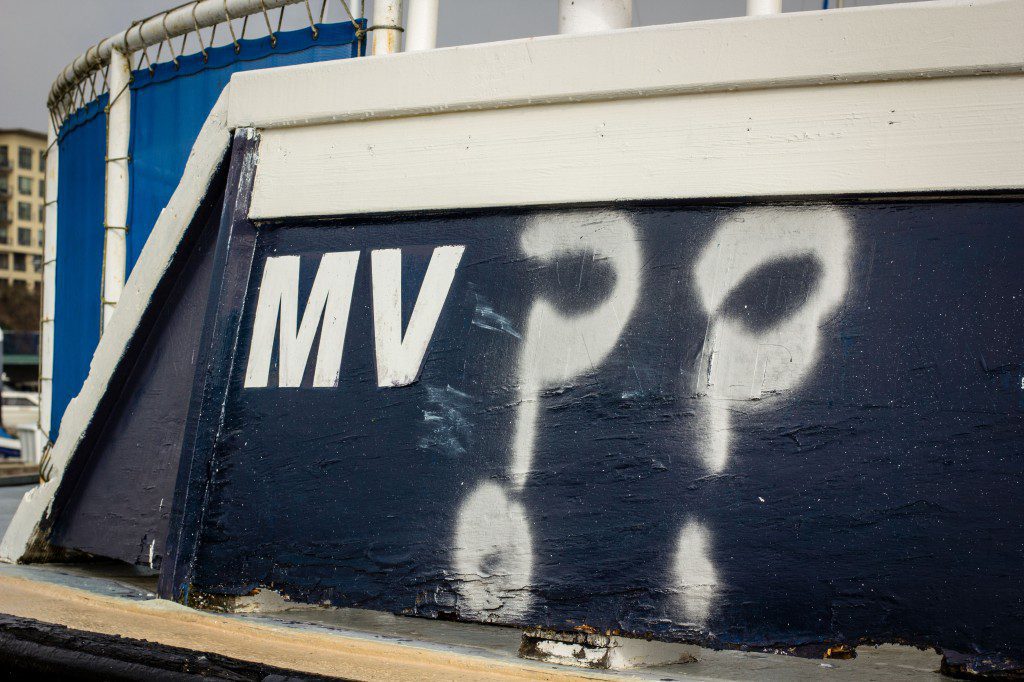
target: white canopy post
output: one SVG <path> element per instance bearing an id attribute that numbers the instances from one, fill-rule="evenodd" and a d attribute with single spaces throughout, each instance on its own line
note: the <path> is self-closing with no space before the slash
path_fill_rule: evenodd
<path id="1" fill-rule="evenodd" d="M 778 14 L 782 12 L 781 4 L 781 0 L 747 0 L 747 16 L 753 16 Z"/>
<path id="2" fill-rule="evenodd" d="M 627 28 L 632 27 L 633 0 L 559 0 L 558 33 L 565 34 L 587 33 Z"/>
<path id="3" fill-rule="evenodd" d="M 372 40 L 371 55 L 383 55 L 401 52 L 402 14 L 402 0 L 375 0 L 374 5 L 372 24 L 369 28 L 372 32 Z"/>
<path id="4" fill-rule="evenodd" d="M 129 184 L 130 95 L 128 88 L 130 77 L 130 58 L 118 49 L 111 51 L 108 75 L 109 103 L 107 109 L 107 139 L 105 173 L 104 245 L 102 275 L 102 330 L 113 313 L 124 287 L 126 267 L 126 239 Z"/>
<path id="5" fill-rule="evenodd" d="M 50 439 L 50 426 L 52 402 L 52 386 L 54 350 L 54 325 L 55 309 L 58 197 L 58 171 L 59 155 L 58 151 L 56 121 L 54 116 L 49 116 L 45 173 L 45 217 L 42 274 L 42 310 L 40 326 L 40 369 L 39 373 L 40 393 L 39 427 L 48 442 Z"/>
<path id="6" fill-rule="evenodd" d="M 409 0 L 405 49 L 408 52 L 436 49 L 439 6 L 439 0 Z"/>

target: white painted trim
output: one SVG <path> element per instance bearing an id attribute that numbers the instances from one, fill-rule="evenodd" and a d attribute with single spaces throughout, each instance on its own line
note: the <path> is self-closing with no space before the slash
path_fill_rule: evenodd
<path id="1" fill-rule="evenodd" d="M 1014 75 L 749 91 L 567 104 L 272 130 L 263 132 L 250 212 L 253 219 L 380 212 L 617 201 L 1010 189 L 1024 188 L 1024 75 Z"/>
<path id="2" fill-rule="evenodd" d="M 235 74 L 232 80 L 229 126 L 261 128 L 582 101 L 816 85 L 1024 72 L 1024 3 L 1017 0 L 942 1 L 794 13 L 637 28 L 604 33 L 548 37 L 399 54 L 378 58 L 326 62 Z"/>
<path id="3" fill-rule="evenodd" d="M 104 225 L 104 240 L 101 295 L 101 332 L 104 330 L 122 294 L 126 270 L 126 238 L 130 175 L 129 171 L 130 113 L 131 96 L 127 90 L 131 75 L 129 58 L 115 48 L 111 53 L 108 77 L 110 100 L 107 113 L 106 138 Z"/>
<path id="4" fill-rule="evenodd" d="M 201 130 L 187 162 L 182 181 L 161 213 L 124 289 L 120 301 L 93 358 L 88 376 L 80 393 L 67 407 L 60 425 L 60 436 L 50 453 L 51 479 L 26 493 L 0 544 L 0 561 L 18 561 L 34 549 L 39 525 L 49 510 L 67 465 L 79 444 L 143 314 L 152 301 L 153 292 L 170 264 L 186 229 L 195 215 L 230 144 L 230 132 L 226 125 L 227 92 L 223 92 Z"/>
<path id="5" fill-rule="evenodd" d="M 57 142 L 57 131 L 50 116 L 47 134 L 47 144 L 45 179 L 46 192 L 44 197 L 45 213 L 42 282 L 42 311 L 40 327 L 40 402 L 39 427 L 48 441 L 50 437 L 50 425 L 52 405 L 52 385 L 54 350 L 54 330 L 57 253 L 57 240 L 59 149 Z"/>

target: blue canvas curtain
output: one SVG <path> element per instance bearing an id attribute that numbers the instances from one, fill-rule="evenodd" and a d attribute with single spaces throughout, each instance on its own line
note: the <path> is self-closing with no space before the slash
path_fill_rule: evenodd
<path id="1" fill-rule="evenodd" d="M 317 39 L 310 28 L 279 33 L 273 47 L 270 37 L 239 41 L 239 52 L 231 45 L 209 49 L 205 62 L 202 53 L 179 58 L 177 68 L 172 61 L 155 65 L 152 72 L 146 68 L 133 72 L 131 113 L 129 229 L 127 235 L 127 273 L 131 271 L 159 214 L 176 187 L 184 169 L 189 153 L 203 123 L 232 74 L 241 71 L 345 58 L 357 56 L 360 48 L 354 27 L 350 22 L 318 25 Z"/>
<path id="2" fill-rule="evenodd" d="M 126 273 L 131 272 L 160 213 L 180 181 L 190 151 L 205 120 L 231 75 L 240 71 L 347 58 L 361 54 L 362 46 L 352 22 L 318 25 L 315 40 L 311 28 L 278 33 L 273 46 L 269 36 L 238 41 L 238 52 L 232 44 L 179 58 L 176 62 L 162 62 L 133 72 L 131 87 L 130 188 L 128 217 Z M 55 440 L 65 408 L 84 383 L 99 338 L 103 234 L 104 168 L 106 125 L 104 109 L 108 100 L 106 95 L 82 108 L 62 126 L 59 137 L 58 222 L 53 394 L 50 433 Z"/>
<path id="3" fill-rule="evenodd" d="M 50 437 L 55 440 L 60 421 L 69 402 L 79 391 L 87 375 L 91 359 L 99 338 L 101 307 L 101 284 L 104 235 L 104 196 L 106 133 L 105 108 L 109 97 L 104 95 L 75 112 L 62 126 L 58 136 L 58 198 L 54 325 L 54 353 Z"/>

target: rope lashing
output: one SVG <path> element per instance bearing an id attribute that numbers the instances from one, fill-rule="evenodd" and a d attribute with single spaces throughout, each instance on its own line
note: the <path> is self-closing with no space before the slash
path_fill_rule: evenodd
<path id="1" fill-rule="evenodd" d="M 340 0 L 340 1 L 354 28 L 357 39 L 361 40 L 365 37 L 367 30 L 364 30 L 359 24 L 357 19 L 353 14 L 348 4 L 347 0 Z"/>
<path id="2" fill-rule="evenodd" d="M 137 70 L 141 67 L 143 58 L 146 60 L 148 70 L 152 74 L 154 71 L 154 67 L 148 55 L 148 48 L 145 44 L 142 33 L 142 25 L 145 21 L 137 21 L 132 23 L 132 26 L 138 26 L 139 41 L 143 46 L 140 51 L 141 53 L 136 69 Z M 130 26 L 129 31 L 132 30 Z"/>
<path id="3" fill-rule="evenodd" d="M 308 18 L 312 32 L 312 36 L 314 40 L 317 40 L 319 35 L 319 31 L 314 21 L 312 13 L 309 4 L 309 0 L 305 0 L 304 2 Z"/>
<path id="4" fill-rule="evenodd" d="M 271 48 L 275 48 L 277 43 L 277 38 L 272 29 L 267 9 L 265 4 L 265 0 L 260 0 L 260 4 L 270 40 Z"/>
<path id="5" fill-rule="evenodd" d="M 165 40 L 167 43 L 172 56 L 172 61 L 176 70 L 180 68 L 177 54 L 175 54 L 173 46 L 166 23 L 167 17 L 167 11 L 162 16 L 162 25 L 165 36 Z"/>
<path id="6" fill-rule="evenodd" d="M 229 13 L 228 0 L 223 0 L 225 19 L 230 31 L 234 48 L 236 54 L 240 52 L 241 48 L 233 28 L 232 19 Z M 211 42 L 212 44 L 212 37 Z"/>
<path id="7" fill-rule="evenodd" d="M 206 47 L 202 37 L 196 16 L 196 6 L 200 0 L 195 0 L 192 5 L 191 10 L 195 31 L 196 34 L 199 40 L 204 63 L 208 61 L 208 55 Z M 211 46 L 212 44 L 212 35 L 211 37 Z"/>

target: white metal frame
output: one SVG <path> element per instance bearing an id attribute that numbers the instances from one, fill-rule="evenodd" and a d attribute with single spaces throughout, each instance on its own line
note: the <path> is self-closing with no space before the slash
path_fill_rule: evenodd
<path id="1" fill-rule="evenodd" d="M 42 282 L 42 310 L 40 326 L 40 403 L 39 428 L 49 443 L 52 399 L 54 353 L 53 336 L 55 308 L 58 201 L 59 149 L 57 142 L 57 131 L 51 119 L 47 132 L 47 146 L 45 180 L 46 194 L 44 198 L 45 212 Z"/>
<path id="2" fill-rule="evenodd" d="M 103 336 L 81 394 L 68 406 L 52 454 L 52 479 L 27 494 L 0 546 L 0 558 L 17 561 L 40 549 L 36 531 L 128 343 L 238 126 L 263 130 L 251 216 L 255 218 L 500 205 L 650 198 L 928 191 L 1024 189 L 1024 4 L 1016 0 L 979 0 L 971 3 L 948 1 L 747 18 L 507 42 L 236 74 L 208 119 L 194 147 L 182 181 L 156 225 Z M 370 143 L 377 152 L 354 177 L 349 170 Z M 423 72 L 446 75 L 445 88 L 422 77 Z M 285 200 L 276 181 L 299 193 Z M 320 177 L 333 178 L 345 173 L 327 192 Z M 601 165 L 607 178 L 583 171 Z M 330 156 L 318 151 L 333 144 Z"/>
<path id="3" fill-rule="evenodd" d="M 111 53 L 108 74 L 110 96 L 107 113 L 106 138 L 104 222 L 104 240 L 101 299 L 102 303 L 101 332 L 114 311 L 123 290 L 126 268 L 126 243 L 129 184 L 130 100 L 128 89 L 131 73 L 129 57 L 115 48 Z"/>

